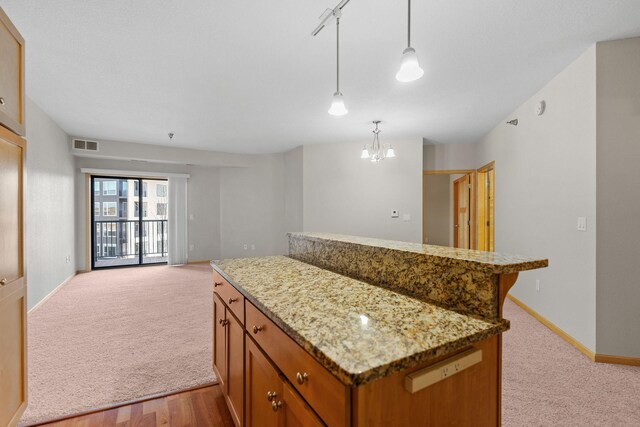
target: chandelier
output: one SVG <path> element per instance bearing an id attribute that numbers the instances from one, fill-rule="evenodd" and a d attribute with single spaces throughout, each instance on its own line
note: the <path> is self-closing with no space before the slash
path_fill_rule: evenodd
<path id="1" fill-rule="evenodd" d="M 391 158 L 396 157 L 395 152 L 393 148 L 390 144 L 381 144 L 379 140 L 379 133 L 381 132 L 378 127 L 380 120 L 376 120 L 372 122 L 375 126 L 375 129 L 373 130 L 374 136 L 373 140 L 371 144 L 365 144 L 361 154 L 361 159 L 370 159 L 371 162 L 378 163 L 386 158 Z"/>

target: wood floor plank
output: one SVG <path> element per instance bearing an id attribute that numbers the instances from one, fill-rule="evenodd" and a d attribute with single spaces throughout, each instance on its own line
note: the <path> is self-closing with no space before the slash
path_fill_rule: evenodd
<path id="1" fill-rule="evenodd" d="M 235 427 L 225 402 L 220 386 L 215 385 L 133 404 L 81 416 L 43 425 L 47 427 L 164 427 Z"/>

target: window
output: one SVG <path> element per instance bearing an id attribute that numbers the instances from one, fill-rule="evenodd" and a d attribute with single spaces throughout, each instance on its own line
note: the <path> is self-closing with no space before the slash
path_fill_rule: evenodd
<path id="1" fill-rule="evenodd" d="M 127 210 L 127 203 L 126 201 L 122 201 L 120 202 L 119 211 L 119 217 L 124 218 L 126 218 L 128 213 Z"/>
<path id="2" fill-rule="evenodd" d="M 117 203 L 115 202 L 103 202 L 103 216 L 116 216 L 117 214 Z"/>
<path id="3" fill-rule="evenodd" d="M 103 181 L 103 195 L 116 195 L 116 181 Z"/>
<path id="4" fill-rule="evenodd" d="M 134 203 L 134 217 L 137 218 L 138 218 L 140 213 L 139 210 L 139 203 L 140 202 L 136 201 Z M 136 232 L 137 234 L 137 231 Z"/>
<path id="5" fill-rule="evenodd" d="M 128 181 L 126 180 L 121 180 L 119 181 L 120 185 L 120 197 L 127 197 L 128 193 Z"/>
<path id="6" fill-rule="evenodd" d="M 143 202 L 143 218 L 146 218 L 148 215 L 148 204 L 147 202 Z"/>
<path id="7" fill-rule="evenodd" d="M 94 216 L 100 216 L 101 206 L 100 202 L 94 202 Z"/>
<path id="8" fill-rule="evenodd" d="M 96 237 L 100 237 L 101 235 L 101 224 L 96 224 Z"/>
<path id="9" fill-rule="evenodd" d="M 158 216 L 166 216 L 167 214 L 167 204 L 165 203 L 157 203 L 156 210 Z"/>
<path id="10" fill-rule="evenodd" d="M 100 195 L 100 182 L 96 180 L 95 182 L 94 180 L 94 194 L 96 195 Z"/>
<path id="11" fill-rule="evenodd" d="M 158 184 L 156 187 L 157 197 L 166 197 L 167 195 L 167 185 L 163 184 Z"/>
<path id="12" fill-rule="evenodd" d="M 136 179 L 136 181 L 134 181 L 134 196 L 138 197 L 139 195 L 139 183 Z"/>
<path id="13" fill-rule="evenodd" d="M 116 231 L 117 225 L 114 223 L 111 223 L 107 224 L 107 234 L 106 232 L 107 237 L 115 237 L 116 235 Z"/>
<path id="14" fill-rule="evenodd" d="M 148 188 L 147 182 L 143 182 L 143 197 L 147 197 L 147 186 Z"/>

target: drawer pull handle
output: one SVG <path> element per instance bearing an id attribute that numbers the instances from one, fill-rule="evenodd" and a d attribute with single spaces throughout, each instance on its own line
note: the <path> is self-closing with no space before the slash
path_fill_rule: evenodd
<path id="1" fill-rule="evenodd" d="M 304 384 L 307 380 L 308 382 L 308 375 L 306 372 L 301 374 L 302 373 L 298 372 L 296 374 L 296 380 L 298 383 L 299 384 Z"/>
<path id="2" fill-rule="evenodd" d="M 276 392 L 268 391 L 267 394 L 267 399 L 270 403 L 271 402 L 277 397 L 277 393 Z"/>
<path id="3" fill-rule="evenodd" d="M 221 282 L 214 282 L 214 287 L 222 286 L 223 283 Z"/>
<path id="4" fill-rule="evenodd" d="M 0 97 L 0 105 L 5 105 L 5 103 L 6 103 L 4 98 L 2 97 Z"/>
<path id="5" fill-rule="evenodd" d="M 280 401 L 273 401 L 271 405 L 274 412 L 277 412 L 280 407 L 282 407 L 283 403 Z"/>
<path id="6" fill-rule="evenodd" d="M 7 278 L 2 278 L 0 281 L 0 286 L 4 286 L 6 285 L 8 281 Z"/>
<path id="7" fill-rule="evenodd" d="M 264 329 L 264 327 L 262 326 L 258 326 L 254 325 L 253 328 L 253 333 L 256 334 Z"/>
<path id="8" fill-rule="evenodd" d="M 229 298 L 228 300 L 228 304 L 232 304 L 234 302 L 238 301 L 238 298 Z"/>
<path id="9" fill-rule="evenodd" d="M 229 322 L 229 321 L 224 319 L 220 319 L 219 322 L 219 324 L 223 327 L 225 327 Z"/>

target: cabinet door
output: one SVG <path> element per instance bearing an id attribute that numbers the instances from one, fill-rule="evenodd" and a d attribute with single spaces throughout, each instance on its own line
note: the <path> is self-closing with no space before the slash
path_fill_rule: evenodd
<path id="1" fill-rule="evenodd" d="M 275 368 L 271 364 L 254 342 L 250 338 L 246 338 L 246 365 L 245 376 L 246 385 L 245 389 L 246 393 L 246 427 L 275 427 L 279 425 L 279 415 L 282 411 L 274 410 L 273 405 L 281 401 L 282 391 L 282 383 Z"/>
<path id="2" fill-rule="evenodd" d="M 284 427 L 320 427 L 324 425 L 303 399 L 287 382 L 283 380 L 283 404 L 278 410 L 282 412 L 281 414 L 280 425 Z"/>
<path id="3" fill-rule="evenodd" d="M 17 424 L 19 418 L 26 407 L 27 390 L 26 383 L 26 282 L 24 278 L 23 253 L 22 211 L 23 153 L 25 142 L 20 138 L 5 129 L 0 128 L 0 427 L 13 426 Z"/>
<path id="4" fill-rule="evenodd" d="M 20 135 L 24 135 L 24 47 L 24 41 L 18 32 L 2 9 L 0 9 L 0 59 L 0 103 L 0 124 Z"/>
<path id="5" fill-rule="evenodd" d="M 226 315 L 226 327 L 227 341 L 226 345 L 227 351 L 227 373 L 226 394 L 228 398 L 230 411 L 237 426 L 243 426 L 244 378 L 244 329 L 237 319 L 232 314 L 227 308 Z"/>
<path id="6" fill-rule="evenodd" d="M 217 295 L 214 294 L 213 300 L 214 306 L 213 345 L 213 358 L 214 370 L 218 378 L 218 380 L 223 391 L 226 390 L 227 375 L 226 360 L 226 324 L 225 307 Z"/>

